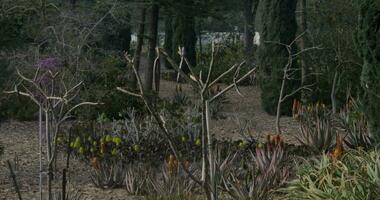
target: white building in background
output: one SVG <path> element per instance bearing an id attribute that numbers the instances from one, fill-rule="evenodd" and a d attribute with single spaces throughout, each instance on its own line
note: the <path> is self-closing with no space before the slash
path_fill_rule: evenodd
<path id="1" fill-rule="evenodd" d="M 216 44 L 231 43 L 236 43 L 244 40 L 244 36 L 242 33 L 238 32 L 203 32 L 201 36 L 202 41 L 201 41 L 203 45 L 211 44 L 213 40 Z M 164 43 L 165 37 L 165 33 L 161 32 L 158 35 L 159 39 L 159 43 L 161 47 Z M 137 33 L 136 35 L 135 33 L 131 35 L 131 39 L 132 45 L 137 43 Z"/>
<path id="2" fill-rule="evenodd" d="M 254 42 L 254 45 L 260 46 L 260 36 L 259 32 L 255 32 L 254 39 L 253 44 Z"/>

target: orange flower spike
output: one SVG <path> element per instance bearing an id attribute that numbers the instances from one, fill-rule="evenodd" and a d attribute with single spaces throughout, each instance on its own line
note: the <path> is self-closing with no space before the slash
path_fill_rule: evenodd
<path id="1" fill-rule="evenodd" d="M 185 169 L 188 170 L 189 170 L 190 166 L 190 162 L 186 160 L 184 163 Z"/>
<path id="2" fill-rule="evenodd" d="M 336 138 L 336 145 L 332 153 L 331 152 L 331 156 L 333 160 L 338 160 L 342 158 L 340 157 L 342 157 L 344 153 L 344 149 L 342 140 L 341 136 L 337 133 Z"/>
<path id="3" fill-rule="evenodd" d="M 281 141 L 282 140 L 280 135 L 276 135 L 275 140 L 275 145 L 278 146 L 280 145 Z"/>
<path id="4" fill-rule="evenodd" d="M 294 117 L 295 113 L 297 105 L 297 102 L 294 98 L 292 110 L 293 111 L 293 115 Z"/>
<path id="5" fill-rule="evenodd" d="M 90 159 L 90 160 L 92 167 L 93 167 L 97 170 L 101 169 L 100 168 L 100 164 L 97 158 L 98 157 L 94 157 Z"/>

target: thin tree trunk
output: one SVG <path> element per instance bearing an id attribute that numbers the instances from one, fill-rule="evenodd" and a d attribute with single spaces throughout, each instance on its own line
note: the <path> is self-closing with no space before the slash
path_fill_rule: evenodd
<path id="1" fill-rule="evenodd" d="M 49 130 L 49 116 L 48 111 L 45 111 L 45 120 L 46 130 L 45 130 L 47 141 L 47 159 L 48 165 L 47 174 L 47 178 L 48 196 L 48 200 L 51 200 L 52 198 L 52 176 L 50 160 L 51 160 L 51 140 Z"/>
<path id="2" fill-rule="evenodd" d="M 150 25 L 149 51 L 148 56 L 148 67 L 146 71 L 145 82 L 145 88 L 148 92 L 152 90 L 153 78 L 153 73 L 156 73 L 153 71 L 154 67 L 154 62 L 156 58 L 156 50 L 158 33 L 158 29 L 159 11 L 159 5 L 155 2 L 154 1 L 151 9 L 150 18 L 151 27 Z M 156 77 L 154 78 L 158 78 L 160 77 Z"/>
<path id="3" fill-rule="evenodd" d="M 173 57 L 173 24 L 172 15 L 171 17 L 168 13 L 165 17 L 165 41 L 164 48 L 167 53 L 172 57 Z M 167 70 L 168 69 L 172 69 L 171 63 L 166 60 L 168 59 L 164 59 L 164 64 Z"/>
<path id="4" fill-rule="evenodd" d="M 288 70 L 287 66 L 284 70 L 284 73 L 282 82 L 281 86 L 280 93 L 277 106 L 276 117 L 276 130 L 277 134 L 281 134 L 280 117 L 281 119 L 281 107 L 283 99 L 285 87 L 287 72 L 287 68 Z"/>
<path id="5" fill-rule="evenodd" d="M 207 135 L 208 148 L 209 168 L 210 172 L 209 170 L 210 181 L 209 179 L 210 187 L 210 199 L 213 200 L 217 200 L 218 198 L 217 190 L 217 186 L 215 174 L 216 173 L 215 168 L 215 159 L 213 155 L 214 148 L 213 147 L 212 140 L 212 136 L 210 130 L 210 124 L 209 126 L 210 119 L 209 102 L 207 99 L 205 102 L 205 114 L 206 124 L 205 122 Z"/>
<path id="6" fill-rule="evenodd" d="M 39 199 L 42 200 L 42 176 L 43 172 L 42 161 L 43 148 L 42 143 L 42 108 L 40 104 L 39 111 L 39 155 L 39 174 Z"/>
<path id="7" fill-rule="evenodd" d="M 245 0 L 244 3 L 244 39 L 245 53 L 247 57 L 251 57 L 252 55 L 251 56 L 253 49 L 253 36 L 254 38 L 253 31 L 253 23 L 254 17 L 252 11 L 253 4 L 253 0 Z"/>
<path id="8" fill-rule="evenodd" d="M 301 12 L 300 19 L 300 28 L 301 32 L 306 32 L 307 30 L 307 21 L 306 0 L 300 0 L 299 3 L 299 8 Z M 300 58 L 301 64 L 301 87 L 305 85 L 306 83 L 306 62 L 304 56 L 301 56 L 301 60 Z M 302 37 L 301 36 L 299 46 L 300 44 L 300 51 L 303 51 L 305 48 L 305 37 Z M 305 94 L 306 93 L 301 91 L 301 102 L 305 103 L 306 102 L 306 98 Z"/>
<path id="9" fill-rule="evenodd" d="M 157 93 L 158 94 L 160 89 L 160 85 L 161 73 L 161 61 L 160 57 L 157 61 L 157 65 L 155 67 L 154 71 L 155 75 L 154 78 L 155 76 L 154 80 L 155 90 Z"/>
<path id="10" fill-rule="evenodd" d="M 332 110 L 333 114 L 336 114 L 336 88 L 338 77 L 338 71 L 337 68 L 334 74 L 334 76 L 332 88 L 330 97 L 331 99 L 332 106 Z"/>
<path id="11" fill-rule="evenodd" d="M 198 22 L 198 35 L 199 51 L 199 59 L 200 57 L 199 61 L 201 62 L 202 65 L 202 54 L 203 50 L 202 45 L 202 19 L 199 19 Z"/>
<path id="12" fill-rule="evenodd" d="M 7 162 L 10 173 L 13 183 L 15 189 L 18 196 L 18 199 L 21 200 L 22 200 L 22 198 L 20 190 L 16 179 L 16 176 L 14 172 L 10 161 L 8 160 Z"/>
<path id="13" fill-rule="evenodd" d="M 141 16 L 140 17 L 139 27 L 137 35 L 137 41 L 136 48 L 134 54 L 134 63 L 133 63 L 138 73 L 139 71 L 141 55 L 142 48 L 144 35 L 145 23 L 146 8 L 144 7 L 142 7 L 140 13 Z M 136 89 L 137 85 L 137 80 L 135 76 L 133 74 L 132 77 L 132 88 Z"/>

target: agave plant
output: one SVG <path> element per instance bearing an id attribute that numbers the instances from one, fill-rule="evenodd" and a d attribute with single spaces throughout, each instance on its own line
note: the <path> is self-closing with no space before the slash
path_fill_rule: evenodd
<path id="1" fill-rule="evenodd" d="M 196 183 L 191 179 L 188 176 L 185 172 L 179 165 L 178 161 L 176 160 L 174 156 L 170 156 L 167 162 L 165 162 L 159 175 L 153 178 L 150 178 L 150 182 L 153 189 L 153 193 L 161 198 L 165 199 L 169 199 L 174 196 L 181 196 L 185 197 L 190 195 L 196 187 Z M 199 172 L 195 166 L 196 165 L 186 162 L 185 165 L 191 173 L 195 176 L 199 176 Z"/>
<path id="2" fill-rule="evenodd" d="M 127 170 L 125 180 L 125 187 L 127 191 L 130 195 L 140 195 L 146 193 L 148 189 L 147 190 L 146 186 L 148 183 L 148 178 L 146 177 L 150 177 L 150 173 L 147 167 L 142 165 L 143 164 L 131 164 L 131 165 L 127 167 Z"/>
<path id="3" fill-rule="evenodd" d="M 176 88 L 175 92 L 172 98 L 172 103 L 176 105 L 185 106 L 190 104 L 191 102 L 189 96 L 185 93 L 180 85 L 177 85 Z"/>
<path id="4" fill-rule="evenodd" d="M 259 145 L 256 150 L 256 153 L 251 152 L 251 156 L 252 156 L 250 168 L 248 170 L 236 173 L 237 172 L 231 172 L 229 178 L 224 181 L 226 190 L 233 199 L 242 199 L 246 200 L 251 199 L 269 199 L 271 191 L 283 185 L 289 176 L 289 171 L 283 163 L 285 161 L 286 157 L 284 152 L 283 143 L 280 137 L 277 136 L 269 140 L 266 145 Z"/>
<path id="5" fill-rule="evenodd" d="M 124 185 L 127 172 L 127 168 L 123 162 L 119 160 L 120 161 L 107 161 L 103 162 L 99 161 L 97 162 L 92 165 L 96 166 L 91 172 L 91 179 L 95 186 L 101 188 L 116 188 L 121 187 Z"/>
<path id="6" fill-rule="evenodd" d="M 346 104 L 345 108 L 341 110 L 338 120 L 340 121 L 339 126 L 346 134 L 344 141 L 348 147 L 353 148 L 361 147 L 368 150 L 373 147 L 373 140 L 370 135 L 370 131 L 368 125 L 368 123 L 363 112 L 360 112 L 359 104 L 352 100 Z"/>
<path id="7" fill-rule="evenodd" d="M 295 102 L 295 105 L 293 107 L 293 114 L 294 118 L 300 122 L 300 131 L 296 138 L 300 143 L 309 147 L 316 152 L 323 152 L 333 145 L 335 134 L 335 129 L 333 123 L 333 116 L 331 112 L 326 108 L 324 104 L 318 103 L 313 105 L 305 106 L 298 102 Z"/>

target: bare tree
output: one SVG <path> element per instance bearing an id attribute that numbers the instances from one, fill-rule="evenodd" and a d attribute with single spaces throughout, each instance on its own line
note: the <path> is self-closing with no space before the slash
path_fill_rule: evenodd
<path id="1" fill-rule="evenodd" d="M 83 102 L 75 104 L 71 107 L 70 105 L 79 94 L 79 89 L 82 85 L 83 81 L 69 88 L 63 79 L 64 75 L 59 76 L 61 72 L 54 72 L 50 70 L 43 73 L 42 74 L 39 67 L 35 73 L 34 78 L 30 79 L 25 76 L 17 69 L 17 75 L 22 81 L 14 86 L 14 90 L 4 92 L 8 94 L 15 94 L 25 96 L 31 99 L 39 108 L 39 131 L 40 177 L 39 187 L 40 193 L 40 199 L 42 199 L 42 183 L 43 169 L 42 165 L 43 155 L 42 150 L 43 146 L 42 142 L 43 128 L 43 121 L 45 125 L 45 131 L 47 154 L 46 158 L 47 162 L 47 171 L 45 172 L 47 175 L 48 199 L 52 200 L 52 182 L 54 173 L 53 164 L 55 162 L 57 153 L 57 141 L 59 131 L 60 133 L 60 128 L 63 122 L 72 117 L 72 112 L 78 108 L 85 105 L 96 105 L 99 103 L 87 102 Z M 45 84 L 40 83 L 41 79 L 47 76 L 51 77 L 48 81 L 48 85 L 53 85 L 56 87 L 49 87 Z M 57 85 L 59 85 L 61 89 L 56 89 Z M 42 118 L 44 113 L 45 119 Z"/>
<path id="2" fill-rule="evenodd" d="M 256 71 L 256 67 L 251 70 L 241 77 L 237 77 L 241 68 L 245 63 L 236 64 L 231 67 L 214 80 L 211 80 L 211 75 L 213 72 L 214 67 L 215 45 L 213 45 L 211 63 L 210 61 L 209 70 L 205 82 L 203 82 L 202 75 L 202 71 L 198 76 L 194 74 L 192 67 L 188 60 L 184 56 L 184 49 L 180 48 L 178 52 L 181 58 L 178 65 L 166 52 L 161 49 L 156 50 L 164 56 L 173 67 L 195 90 L 201 103 L 202 125 L 202 174 L 201 178 L 197 178 L 190 172 L 187 169 L 184 165 L 184 159 L 177 147 L 172 134 L 167 128 L 165 119 L 153 106 L 147 97 L 141 83 L 141 79 L 133 62 L 126 54 L 126 59 L 130 62 L 136 77 L 139 88 L 139 93 L 132 92 L 119 87 L 117 89 L 122 92 L 142 99 L 145 105 L 158 124 L 160 128 L 167 140 L 174 155 L 179 161 L 185 171 L 192 180 L 202 187 L 208 200 L 218 200 L 218 192 L 216 176 L 217 170 L 216 162 L 213 153 L 214 155 L 213 137 L 210 131 L 210 115 L 209 104 L 226 92 L 235 87 L 237 90 L 237 84 L 244 80 Z M 210 96 L 210 89 L 221 79 L 235 70 L 235 76 L 233 79 L 233 83 L 228 86 L 214 96 Z M 186 63 L 189 68 L 189 73 L 182 72 L 182 66 Z"/>
<path id="3" fill-rule="evenodd" d="M 267 41 L 265 42 L 268 43 L 272 43 L 277 44 L 282 46 L 287 49 L 288 55 L 288 61 L 286 65 L 284 66 L 283 71 L 282 83 L 281 84 L 280 92 L 277 103 L 276 116 L 276 130 L 277 134 L 281 134 L 282 133 L 280 123 L 281 111 L 281 107 L 282 103 L 299 92 L 305 90 L 312 90 L 309 88 L 315 84 L 306 85 L 302 85 L 288 94 L 285 93 L 285 88 L 287 81 L 292 80 L 294 79 L 294 75 L 300 70 L 299 68 L 295 68 L 293 67 L 293 63 L 294 59 L 298 57 L 300 55 L 310 50 L 315 49 L 319 49 L 319 47 L 316 47 L 306 48 L 298 52 L 294 52 L 293 47 L 296 41 L 303 37 L 304 33 L 302 33 L 289 44 L 285 44 L 277 42 Z"/>

